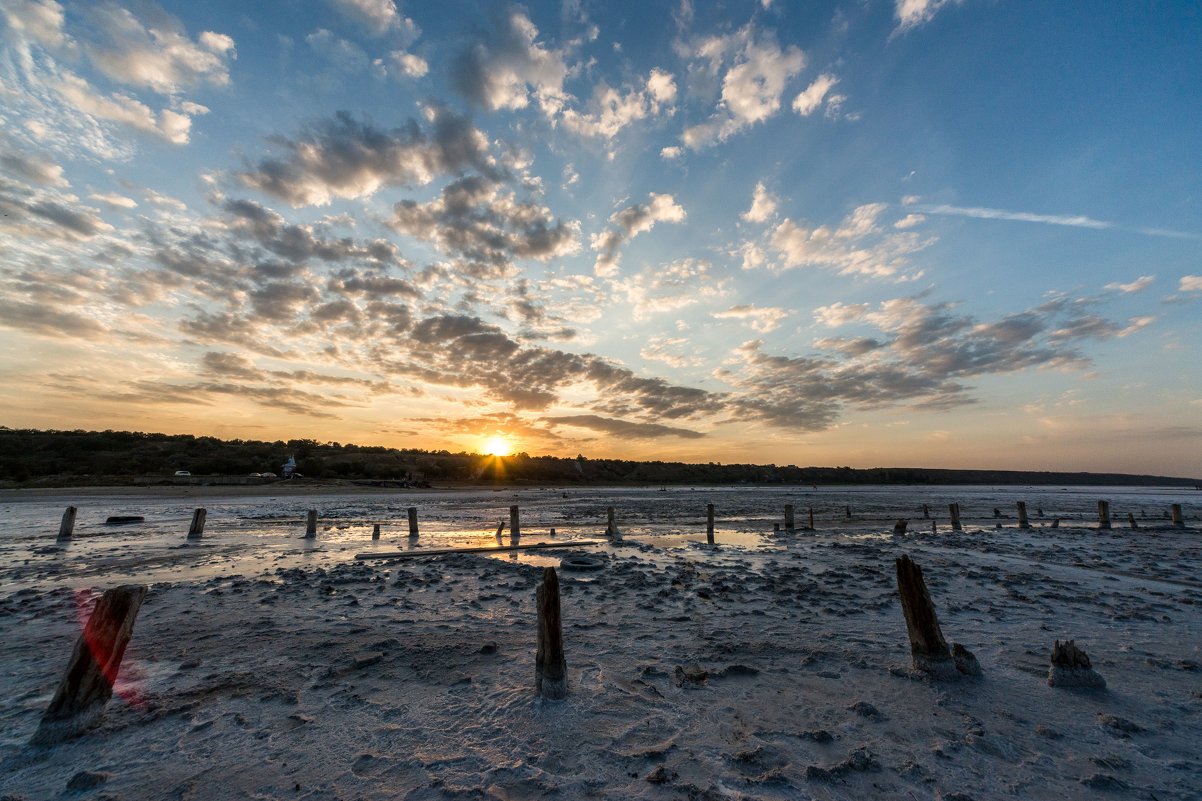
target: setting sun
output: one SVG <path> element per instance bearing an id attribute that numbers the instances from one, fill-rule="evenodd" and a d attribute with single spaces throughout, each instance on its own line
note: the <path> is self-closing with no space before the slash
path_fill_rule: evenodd
<path id="1" fill-rule="evenodd" d="M 505 438 L 499 435 L 487 438 L 484 443 L 483 452 L 488 455 L 497 456 L 507 456 L 511 454 L 513 449 L 512 444 Z"/>

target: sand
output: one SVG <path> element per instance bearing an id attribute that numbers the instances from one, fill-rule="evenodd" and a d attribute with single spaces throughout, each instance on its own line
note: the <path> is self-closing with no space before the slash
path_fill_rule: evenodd
<path id="1" fill-rule="evenodd" d="M 482 524 L 515 497 L 532 510 L 527 539 L 544 541 L 551 508 L 563 536 L 596 536 L 605 505 L 626 501 L 618 521 L 632 544 L 581 549 L 606 561 L 599 572 L 560 572 L 570 696 L 563 702 L 534 697 L 535 587 L 552 554 L 513 557 L 459 555 L 398 561 L 356 560 L 375 501 L 352 498 L 340 519 L 327 498 L 322 519 L 349 521 L 323 528 L 318 544 L 302 545 L 294 524 L 256 506 L 226 528 L 210 512 L 211 535 L 203 547 L 182 547 L 187 509 L 175 509 L 164 534 L 110 535 L 81 523 L 80 541 L 55 551 L 27 527 L 38 512 L 57 531 L 56 497 L 4 511 L 23 533 L 6 543 L 1 575 L 0 798 L 531 799 L 535 798 L 678 799 L 1046 798 L 1195 799 L 1202 797 L 1202 558 L 1196 505 L 1187 506 L 1187 529 L 1174 529 L 1150 514 L 1139 530 L 1096 531 L 1087 520 L 1094 489 L 1071 501 L 1048 490 L 1025 490 L 1036 529 L 975 520 L 953 535 L 942 518 L 934 535 L 905 489 L 887 488 L 874 495 L 826 492 L 791 501 L 821 504 L 819 531 L 773 535 L 766 511 L 785 496 L 741 491 L 615 492 L 422 495 L 430 520 L 426 545 L 482 538 L 485 533 L 450 528 L 453 509 L 470 509 Z M 50 749 L 26 745 L 51 697 L 95 591 L 138 576 L 155 573 L 114 697 L 98 729 Z M 944 684 L 912 672 L 892 561 L 905 552 L 922 565 L 947 639 L 975 652 L 985 676 Z M 1046 684 L 1053 640 L 1070 638 L 1087 651 L 1107 690 L 1054 689 Z M 734 514 L 720 520 L 717 549 L 704 546 L 703 494 Z M 957 494 L 981 513 L 1010 491 L 973 489 Z M 1033 510 L 1055 500 L 1069 519 L 1053 530 Z M 888 504 L 910 512 L 911 533 L 893 537 Z M 876 515 L 840 520 L 848 498 Z M 1156 499 L 1116 499 L 1116 513 Z M 158 501 L 143 499 L 152 525 Z M 399 510 L 414 497 L 389 500 Z"/>

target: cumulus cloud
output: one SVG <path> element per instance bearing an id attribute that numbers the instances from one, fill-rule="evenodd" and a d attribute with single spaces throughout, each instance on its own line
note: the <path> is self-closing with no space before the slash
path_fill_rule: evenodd
<path id="1" fill-rule="evenodd" d="M 733 306 L 723 311 L 713 313 L 713 317 L 717 319 L 729 319 L 739 321 L 760 333 L 767 333 L 777 329 L 780 325 L 789 315 L 789 311 L 779 307 L 760 307 L 745 304 Z"/>
<path id="2" fill-rule="evenodd" d="M 384 186 L 401 185 L 416 186 L 428 184 L 438 175 L 455 174 L 472 167 L 488 175 L 496 175 L 495 163 L 489 154 L 487 137 L 465 119 L 444 108 L 428 109 L 429 131 L 425 131 L 415 119 L 396 129 L 385 131 L 343 112 L 312 126 L 296 139 L 278 138 L 281 156 L 264 158 L 238 175 L 244 184 L 284 200 L 295 207 L 327 204 L 336 198 L 355 198 L 369 196 Z"/>
<path id="3" fill-rule="evenodd" d="M 841 274 L 886 277 L 894 276 L 907 267 L 911 255 L 929 246 L 935 240 L 922 238 L 912 231 L 889 232 L 881 228 L 880 217 L 887 208 L 886 204 L 865 204 L 856 208 L 835 228 L 823 225 L 815 227 L 786 218 L 770 233 L 769 244 L 776 254 L 775 269 L 788 269 L 814 266 L 832 268 Z"/>
<path id="4" fill-rule="evenodd" d="M 1106 284 L 1104 289 L 1116 291 L 1127 294 L 1137 293 L 1142 291 L 1152 284 L 1154 280 L 1154 276 L 1146 275 L 1138 278 L 1128 283 L 1114 282 Z"/>
<path id="5" fill-rule="evenodd" d="M 414 54 L 400 50 L 390 52 L 390 60 L 401 73 L 410 78 L 421 78 L 429 72 L 429 65 L 426 59 Z"/>
<path id="6" fill-rule="evenodd" d="M 403 19 L 394 0 L 330 0 L 331 4 L 338 10 L 367 29 L 371 34 L 380 35 L 401 28 L 404 22 L 412 22 Z"/>
<path id="7" fill-rule="evenodd" d="M 895 0 L 895 14 L 898 21 L 898 32 L 905 31 L 923 24 L 933 18 L 938 11 L 949 5 L 959 4 L 964 0 Z"/>
<path id="8" fill-rule="evenodd" d="M 515 259 L 528 258 L 544 261 L 580 251 L 580 227 L 578 222 L 555 220 L 548 208 L 529 201 L 518 201 L 512 191 L 505 191 L 498 182 L 479 175 L 472 175 L 447 184 L 439 197 L 426 203 L 407 200 L 396 203 L 390 225 L 397 231 L 436 243 L 445 252 L 468 260 L 505 268 Z"/>
<path id="9" fill-rule="evenodd" d="M 1202 275 L 1188 275 L 1179 278 L 1178 292 L 1202 292 Z"/>
<path id="10" fill-rule="evenodd" d="M 0 9 L 10 29 L 26 36 L 44 46 L 52 48 L 60 48 L 71 41 L 64 32 L 65 16 L 63 6 L 55 0 L 7 0 Z"/>
<path id="11" fill-rule="evenodd" d="M 659 222 L 678 223 L 684 221 L 687 215 L 685 211 L 670 194 L 650 193 L 647 203 L 635 203 L 616 212 L 609 219 L 611 226 L 608 230 L 592 235 L 589 245 L 598 253 L 593 270 L 598 276 L 611 277 L 617 274 L 620 258 L 620 248 L 639 234 L 650 230 Z"/>
<path id="12" fill-rule="evenodd" d="M 854 304 L 845 304 L 840 301 L 829 305 L 816 308 L 814 312 L 814 318 L 818 323 L 827 327 L 837 327 L 864 319 L 869 311 L 871 305 L 866 303 Z"/>
<path id="13" fill-rule="evenodd" d="M 138 206 L 137 202 L 129 197 L 114 193 L 93 193 L 89 196 L 94 200 L 103 203 L 111 208 L 124 209 L 132 209 Z"/>
<path id="14" fill-rule="evenodd" d="M 778 203 L 777 198 L 769 192 L 762 181 L 756 184 L 751 207 L 741 215 L 743 219 L 749 222 L 762 223 L 769 221 L 776 214 Z"/>
<path id="15" fill-rule="evenodd" d="M 229 62 L 236 57 L 235 41 L 227 35 L 211 31 L 204 31 L 193 41 L 178 20 L 160 11 L 149 21 L 140 20 L 129 10 L 112 3 L 102 3 L 87 10 L 89 38 L 85 40 L 84 47 L 92 63 L 111 79 L 128 85 L 148 88 L 163 94 L 178 94 L 182 89 L 202 83 L 223 86 L 229 83 Z"/>
<path id="16" fill-rule="evenodd" d="M 0 150 L 0 166 L 10 175 L 28 182 L 46 186 L 63 188 L 70 185 L 63 175 L 63 167 L 49 160 L 38 157 L 11 151 Z"/>
<path id="17" fill-rule="evenodd" d="M 98 119 L 112 121 L 161 138 L 173 144 L 181 145 L 189 143 L 192 120 L 189 115 L 168 109 L 162 109 L 156 114 L 145 104 L 128 95 L 117 92 L 108 96 L 96 91 L 84 78 L 66 72 L 56 87 L 59 93 L 79 110 Z"/>
<path id="18" fill-rule="evenodd" d="M 681 337 L 652 336 L 646 341 L 640 350 L 640 356 L 645 360 L 662 362 L 674 368 L 680 368 L 695 367 L 703 365 L 705 361 L 701 356 L 697 355 L 689 339 Z"/>
<path id="19" fill-rule="evenodd" d="M 838 82 L 838 78 L 831 73 L 824 73 L 817 78 L 803 91 L 796 96 L 792 104 L 792 109 L 802 116 L 809 116 L 819 109 L 825 101 L 828 101 L 828 93 Z"/>
<path id="20" fill-rule="evenodd" d="M 641 320 L 657 314 L 679 310 L 706 300 L 723 296 L 730 291 L 730 279 L 715 278 L 711 263 L 703 260 L 688 258 L 674 261 L 666 265 L 649 268 L 628 278 L 614 281 L 614 290 L 623 294 L 635 320 Z"/>
<path id="21" fill-rule="evenodd" d="M 673 76 L 665 71 L 653 69 L 641 88 L 627 88 L 625 92 L 613 88 L 602 82 L 598 84 L 584 111 L 566 107 L 562 113 L 562 123 L 567 130 L 585 136 L 612 139 L 625 127 L 636 121 L 670 110 L 676 97 L 677 89 Z"/>
<path id="22" fill-rule="evenodd" d="M 749 25 L 735 33 L 703 39 L 690 52 L 695 61 L 714 74 L 722 73 L 719 103 L 715 111 L 707 121 L 686 128 L 682 135 L 682 143 L 695 151 L 725 140 L 744 129 L 769 119 L 779 111 L 782 97 L 789 81 L 805 67 L 805 56 L 800 49 L 792 45 L 782 49 L 771 31 L 758 35 Z"/>
<path id="23" fill-rule="evenodd" d="M 563 85 L 568 73 L 565 51 L 549 48 L 540 42 L 538 29 L 523 10 L 512 7 L 498 13 L 488 37 L 475 43 L 459 56 L 452 69 L 452 84 L 469 100 L 489 110 L 525 108 L 533 98 L 547 116 L 555 117 L 563 107 L 566 100 Z"/>

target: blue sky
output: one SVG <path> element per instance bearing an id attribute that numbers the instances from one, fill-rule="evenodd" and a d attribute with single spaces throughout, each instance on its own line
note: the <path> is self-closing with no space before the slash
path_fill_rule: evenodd
<path id="1" fill-rule="evenodd" d="M 0 0 L 0 396 L 9 426 L 127 428 L 267 439 L 297 437 L 473 451 L 494 434 L 531 453 L 808 464 L 966 466 L 1197 474 L 1202 424 L 1202 376 L 1192 353 L 1202 327 L 1202 13 L 1195 4 L 1050 4 L 976 0 L 699 4 L 398 4 L 390 0 L 235 3 L 58 3 L 51 0 Z"/>

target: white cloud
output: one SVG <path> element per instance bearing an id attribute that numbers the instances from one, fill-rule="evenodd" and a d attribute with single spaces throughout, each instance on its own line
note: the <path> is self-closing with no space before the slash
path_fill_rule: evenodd
<path id="1" fill-rule="evenodd" d="M 90 197 L 111 207 L 118 208 L 129 209 L 136 208 L 138 205 L 136 201 L 131 198 L 121 195 L 113 193 L 92 193 Z"/>
<path id="2" fill-rule="evenodd" d="M 920 224 L 926 220 L 925 215 L 912 213 L 907 215 L 893 224 L 894 228 L 901 229 L 906 229 L 914 227 Z"/>
<path id="3" fill-rule="evenodd" d="M 839 327 L 843 325 L 865 319 L 869 311 L 870 305 L 866 303 L 854 304 L 845 304 L 841 301 L 825 306 L 819 307 L 814 310 L 814 317 L 817 322 L 827 327 Z"/>
<path id="4" fill-rule="evenodd" d="M 762 181 L 757 183 L 754 191 L 752 205 L 741 217 L 748 222 L 762 223 L 766 222 L 774 216 L 777 210 L 778 200 L 766 188 Z"/>
<path id="5" fill-rule="evenodd" d="M 784 308 L 776 307 L 759 307 L 752 305 L 735 305 L 723 311 L 713 313 L 713 317 L 717 319 L 730 319 L 739 321 L 760 333 L 767 333 L 777 329 L 788 316 L 790 312 Z"/>
<path id="6" fill-rule="evenodd" d="M 1202 292 L 1202 275 L 1189 275 L 1180 277 L 1178 291 L 1183 292 Z"/>
<path id="7" fill-rule="evenodd" d="M 70 41 L 63 32 L 65 17 L 62 5 L 53 0 L 7 0 L 0 10 L 10 28 L 23 34 L 44 46 L 57 49 Z"/>
<path id="8" fill-rule="evenodd" d="M 454 67 L 452 79 L 457 88 L 470 99 L 490 110 L 526 108 L 532 97 L 549 118 L 554 118 L 563 109 L 566 98 L 562 86 L 567 76 L 566 51 L 549 48 L 538 41 L 539 30 L 523 11 L 513 7 L 493 27 L 491 40 L 477 42 L 463 54 Z"/>
<path id="9" fill-rule="evenodd" d="M 908 265 L 908 256 L 929 246 L 934 240 L 921 238 L 913 232 L 886 233 L 878 224 L 878 218 L 887 207 L 883 204 L 865 204 L 852 211 L 836 229 L 825 226 L 811 227 L 787 218 L 772 231 L 768 241 L 779 257 L 775 267 L 783 269 L 811 266 L 833 267 L 843 274 L 856 274 L 883 277 L 893 276 Z"/>
<path id="10" fill-rule="evenodd" d="M 595 273 L 602 277 L 612 277 L 617 274 L 620 257 L 619 248 L 639 234 L 650 230 L 658 222 L 682 223 L 688 215 L 670 194 L 650 193 L 647 204 L 633 204 L 614 213 L 610 218 L 611 227 L 607 230 L 593 235 L 590 240 L 591 247 L 598 253 L 594 268 Z"/>
<path id="11" fill-rule="evenodd" d="M 660 152 L 661 157 L 667 160 L 672 160 L 678 158 L 683 152 L 679 146 L 668 146 L 662 148 Z"/>
<path id="12" fill-rule="evenodd" d="M 1152 284 L 1154 280 L 1154 276 L 1146 275 L 1148 276 L 1142 276 L 1129 283 L 1112 282 L 1105 285 L 1105 289 L 1118 291 L 1124 293 L 1136 293 L 1142 291 Z"/>
<path id="13" fill-rule="evenodd" d="M 352 19 L 364 26 L 367 30 L 376 35 L 380 35 L 401 27 L 402 19 L 394 0 L 331 0 L 332 5 Z"/>
<path id="14" fill-rule="evenodd" d="M 157 15 L 155 23 L 146 25 L 130 11 L 112 4 L 103 4 L 89 10 L 90 31 L 98 38 L 85 42 L 84 46 L 93 64 L 111 79 L 130 85 L 148 88 L 163 94 L 176 94 L 186 87 L 202 83 L 224 86 L 229 82 L 229 62 L 236 57 L 235 41 L 227 35 L 210 31 L 202 32 L 195 41 L 191 40 L 176 19 L 164 14 Z"/>
<path id="15" fill-rule="evenodd" d="M 79 110 L 95 118 L 116 122 L 162 138 L 173 144 L 188 144 L 192 119 L 188 116 L 168 109 L 161 110 L 157 116 L 148 106 L 132 97 L 118 92 L 108 96 L 98 93 L 85 79 L 70 73 L 65 73 L 56 88 L 60 94 Z"/>
<path id="16" fill-rule="evenodd" d="M 952 4 L 960 4 L 963 0 L 896 0 L 896 15 L 898 22 L 898 31 L 904 31 L 916 27 L 929 21 L 941 9 Z"/>
<path id="17" fill-rule="evenodd" d="M 690 352 L 691 344 L 690 340 L 680 337 L 670 337 L 656 336 L 648 339 L 646 343 L 640 350 L 640 357 L 650 361 L 659 361 L 675 368 L 697 367 L 704 364 L 704 359 Z"/>
<path id="18" fill-rule="evenodd" d="M 595 88 L 594 93 L 584 112 L 569 108 L 563 110 L 562 117 L 565 128 L 579 135 L 612 139 L 626 126 L 638 120 L 657 115 L 666 109 L 671 114 L 670 105 L 676 97 L 676 86 L 672 75 L 654 68 L 642 88 L 629 90 L 624 93 L 601 82 Z"/>
<path id="19" fill-rule="evenodd" d="M 696 304 L 706 299 L 723 296 L 730 291 L 730 279 L 719 279 L 714 276 L 709 262 L 690 258 L 684 258 L 665 265 L 649 268 L 628 278 L 614 282 L 614 290 L 624 294 L 635 320 L 642 320 L 657 314 L 676 311 Z"/>
<path id="20" fill-rule="evenodd" d="M 422 57 L 404 51 L 396 50 L 389 55 L 391 59 L 404 75 L 411 78 L 419 78 L 428 74 L 429 68 L 428 62 Z"/>
<path id="21" fill-rule="evenodd" d="M 792 104 L 792 109 L 802 116 L 809 116 L 821 107 L 829 92 L 838 81 L 837 77 L 828 73 L 824 73 L 814 80 L 809 87 L 797 95 Z"/>

